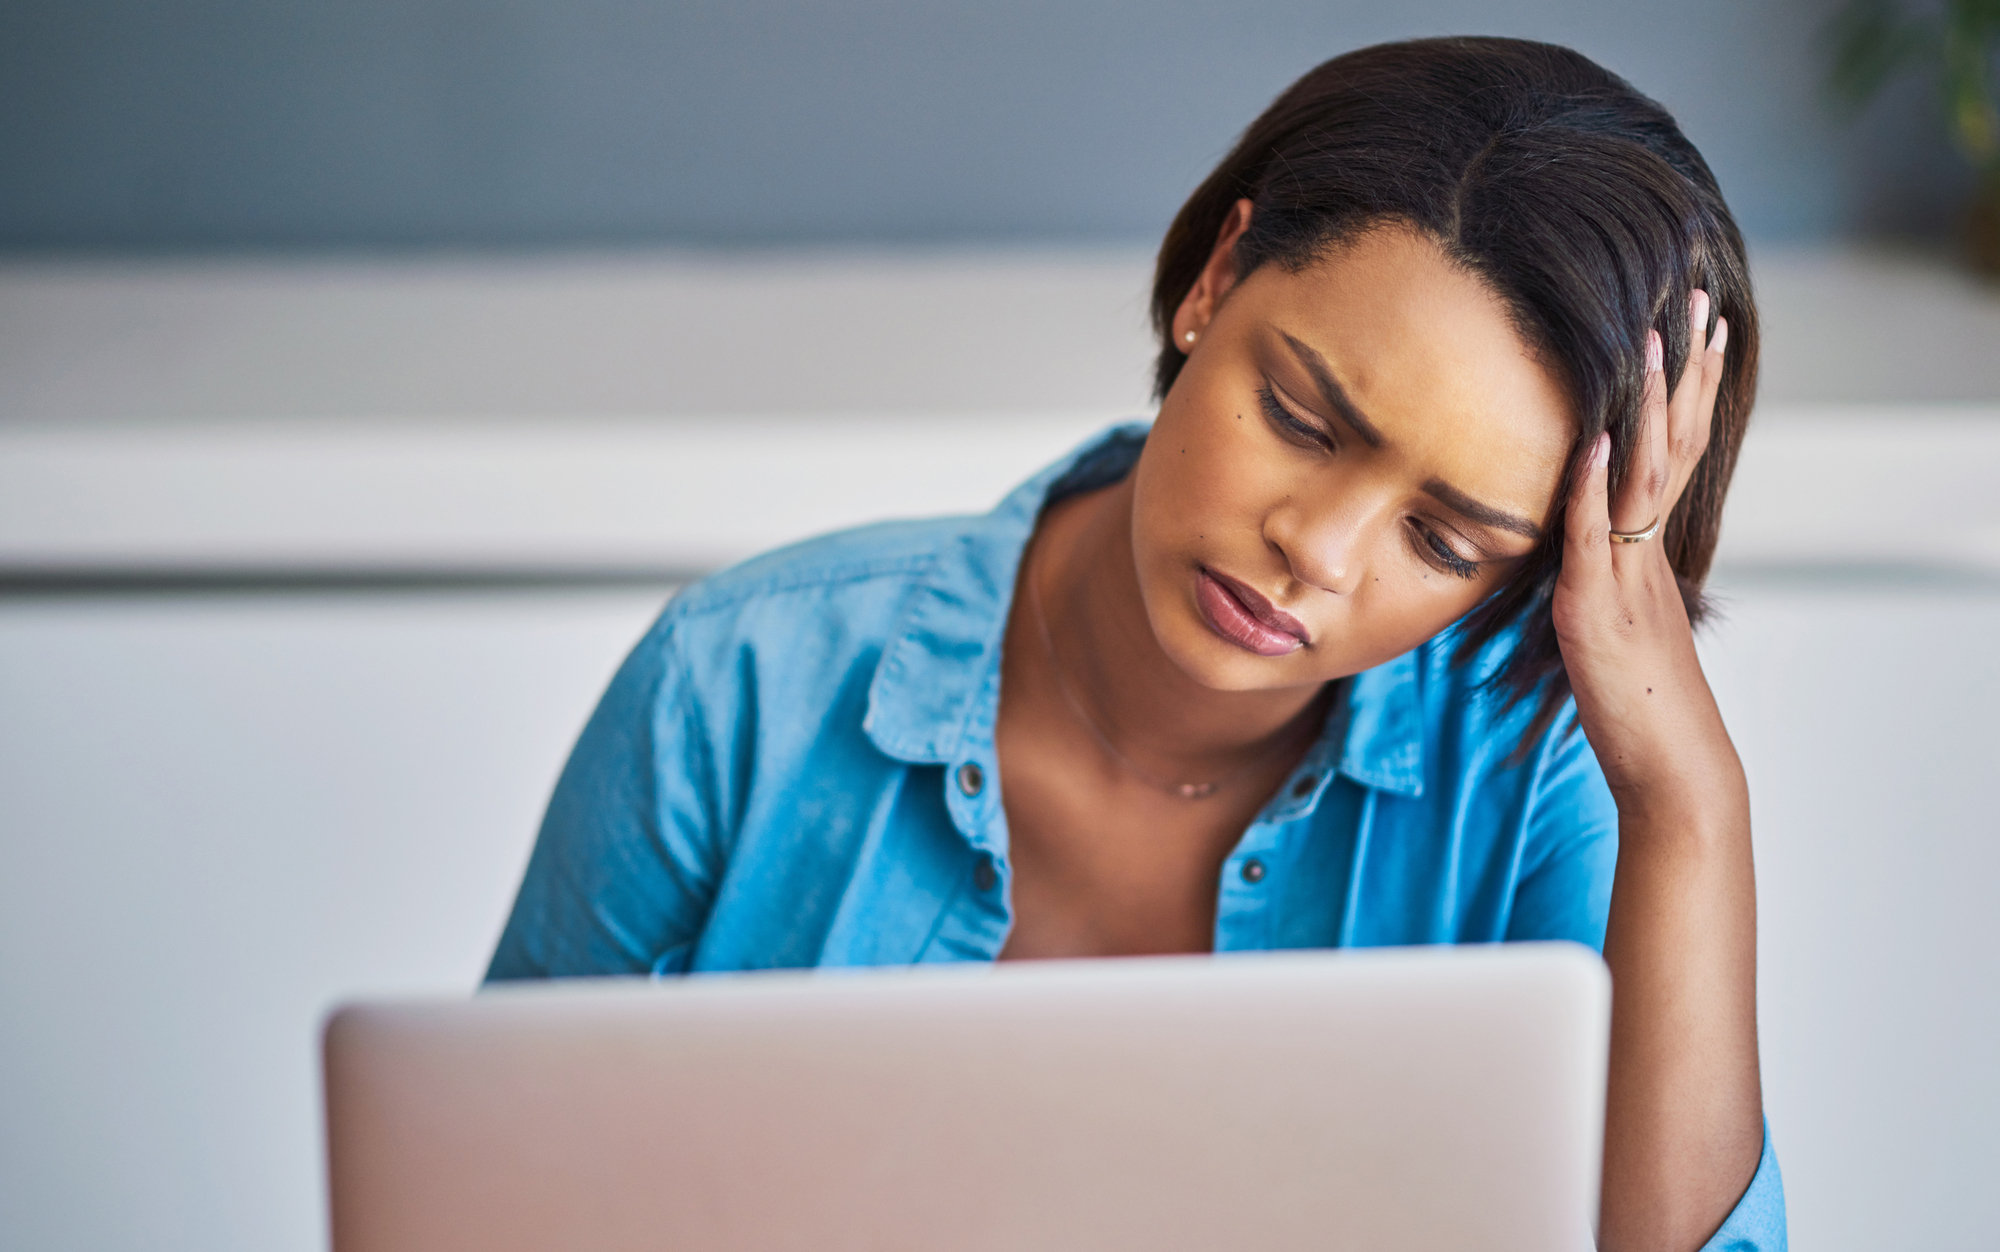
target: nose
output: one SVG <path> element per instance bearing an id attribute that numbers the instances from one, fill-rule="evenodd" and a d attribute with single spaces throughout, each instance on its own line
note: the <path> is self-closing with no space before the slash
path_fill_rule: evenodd
<path id="1" fill-rule="evenodd" d="M 1263 531 L 1266 542 L 1282 557 L 1295 581 L 1336 594 L 1349 595 L 1360 585 L 1365 564 L 1365 539 L 1370 528 L 1369 511 L 1363 503 L 1353 497 L 1313 500 L 1289 497 L 1267 514 Z"/>

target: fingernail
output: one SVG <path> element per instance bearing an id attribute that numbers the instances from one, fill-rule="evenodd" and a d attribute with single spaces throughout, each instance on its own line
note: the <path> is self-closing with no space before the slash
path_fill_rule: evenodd
<path id="1" fill-rule="evenodd" d="M 1709 350 L 1720 354 L 1726 346 L 1728 336 L 1728 324 L 1726 319 L 1718 318 L 1715 332 L 1710 341 Z"/>
<path id="2" fill-rule="evenodd" d="M 1690 323 L 1691 329 L 1706 331 L 1711 304 L 1710 298 L 1704 290 L 1696 289 L 1691 293 L 1690 308 Z"/>
<path id="3" fill-rule="evenodd" d="M 1648 373 L 1659 372 L 1663 367 L 1663 352 L 1661 340 L 1657 332 L 1649 332 L 1648 337 L 1646 355 L 1646 369 Z"/>
<path id="4" fill-rule="evenodd" d="M 1610 450 L 1610 437 L 1608 431 L 1600 434 L 1591 454 L 1591 465 L 1593 469 L 1601 469 L 1608 465 Z"/>

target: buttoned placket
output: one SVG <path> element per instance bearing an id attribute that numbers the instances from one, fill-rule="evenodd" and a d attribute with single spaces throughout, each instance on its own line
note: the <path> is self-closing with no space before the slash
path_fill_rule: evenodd
<path id="1" fill-rule="evenodd" d="M 1287 884 L 1283 877 L 1293 861 L 1295 841 L 1309 836 L 1313 813 L 1333 771 L 1333 763 L 1340 751 L 1340 734 L 1344 721 L 1344 701 L 1336 703 L 1319 738 L 1247 829 L 1220 869 L 1213 947 L 1217 952 L 1259 950 L 1272 946 L 1274 912 Z"/>
<path id="2" fill-rule="evenodd" d="M 971 855 L 963 879 L 949 897 L 939 927 L 940 934 L 997 958 L 1011 927 L 1007 823 L 999 791 L 999 773 L 994 731 L 998 705 L 1000 675 L 997 646 L 991 650 L 985 675 L 958 742 L 958 749 L 944 770 L 945 805 L 954 825 L 967 842 Z"/>

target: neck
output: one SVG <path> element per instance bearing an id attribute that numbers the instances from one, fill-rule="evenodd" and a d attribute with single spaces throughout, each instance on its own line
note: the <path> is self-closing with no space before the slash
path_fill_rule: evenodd
<path id="1" fill-rule="evenodd" d="M 1174 777 L 1205 779 L 1236 766 L 1278 740 L 1301 732 L 1301 720 L 1321 715 L 1323 687 L 1221 692 L 1195 683 L 1159 646 L 1145 609 L 1131 541 L 1132 485 L 1130 477 L 1117 485 L 1060 503 L 1045 514 L 1035 537 L 1026 576 L 1036 580 L 1060 674 L 1123 753 Z"/>

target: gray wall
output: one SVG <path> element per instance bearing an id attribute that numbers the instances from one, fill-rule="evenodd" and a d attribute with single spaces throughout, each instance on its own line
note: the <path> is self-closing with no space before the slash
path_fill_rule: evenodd
<path id="1" fill-rule="evenodd" d="M 0 249 L 120 250 L 682 243 L 1150 240 L 1240 127 L 1290 79 L 1328 54 L 1416 33 L 1501 33 L 1564 41 L 1599 59 L 1673 107 L 1715 166 L 1748 232 L 1765 240 L 1813 240 L 1850 231 L 1937 229 L 1964 181 L 1932 124 L 1929 92 L 1913 83 L 1850 130 L 1833 122 L 1819 97 L 1818 31 L 1830 0 L 1696 0 L 1670 7 L 1584 0 L 1421 0 L 1395 5 L 1346 0 L 1144 0 L 967 2 L 963 0 L 736 0 L 702 5 L 604 0 L 12 0 L 0 8 Z"/>

